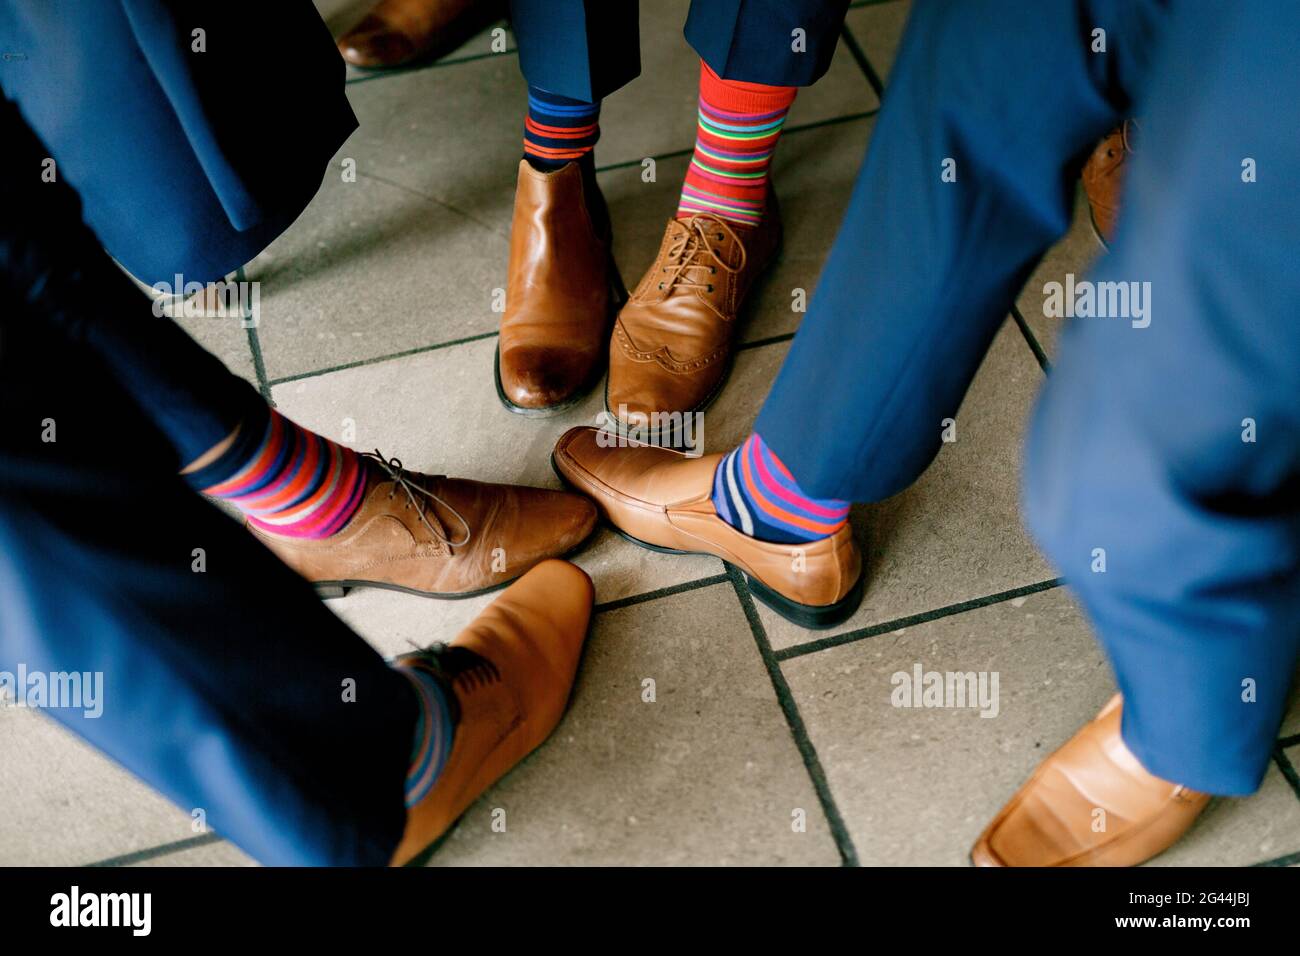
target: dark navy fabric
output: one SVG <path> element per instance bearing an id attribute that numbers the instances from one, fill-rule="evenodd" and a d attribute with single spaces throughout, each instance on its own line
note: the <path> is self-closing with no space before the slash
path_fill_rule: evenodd
<path id="1" fill-rule="evenodd" d="M 110 262 L 77 217 L 77 200 L 65 183 L 32 187 L 42 152 L 15 110 L 0 104 L 0 364 L 0 600 L 0 671 L 102 673 L 102 713 L 95 717 L 78 708 L 49 708 L 44 712 L 111 756 L 201 822 L 266 864 L 387 864 L 405 827 L 404 780 L 419 707 L 408 682 L 321 604 L 307 584 L 178 477 L 175 442 L 154 420 L 188 374 L 203 379 L 221 365 L 168 321 L 153 318 L 149 303 Z M 160 344 L 157 374 L 143 374 L 138 345 L 152 334 Z"/>
<path id="2" fill-rule="evenodd" d="M 1066 326 L 1034 420 L 1027 454 L 1026 503 L 1030 524 L 1087 609 L 1125 694 L 1124 738 L 1151 772 L 1216 795 L 1252 792 L 1268 764 L 1300 643 L 1300 327 L 1300 150 L 1300 61 L 1293 55 L 1300 14 L 1274 6 L 1115 0 L 1001 4 L 922 0 L 914 8 L 848 209 L 808 314 L 754 426 L 811 495 L 861 501 L 880 501 L 913 483 L 940 448 L 945 418 L 954 418 L 976 370 L 1036 262 L 1070 224 L 1079 167 L 1097 140 L 1131 111 L 1142 115 L 1142 147 L 1130 166 L 1118 236 L 1089 280 L 1151 283 L 1150 325 L 1137 328 L 1129 318 L 1076 318 Z M 1107 53 L 1091 52 L 1092 28 L 1107 30 Z M 1257 182 L 1242 182 L 1245 159 L 1258 165 Z M 1258 440 L 1243 441 L 1248 419 L 1256 424 Z M 940 176 L 951 159 L 956 181 Z"/>
<path id="3" fill-rule="evenodd" d="M 113 256 L 148 285 L 182 274 L 187 282 L 216 280 L 253 258 L 299 215 L 319 186 L 330 159 L 357 124 L 344 94 L 345 66 L 311 0 L 0 0 L 0 87 L 15 101 L 56 160 L 60 179 L 79 190 L 87 221 Z"/>
<path id="4" fill-rule="evenodd" d="M 685 26 L 686 40 L 721 78 L 783 86 L 809 86 L 824 74 L 833 55 L 849 0 L 693 0 Z M 523 75 L 531 86 L 588 103 L 596 102 L 637 77 L 641 69 L 637 0 L 511 0 L 511 10 Z"/>

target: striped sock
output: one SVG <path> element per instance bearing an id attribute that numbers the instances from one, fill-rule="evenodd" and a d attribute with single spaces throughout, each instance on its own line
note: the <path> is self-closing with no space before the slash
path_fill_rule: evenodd
<path id="1" fill-rule="evenodd" d="M 455 722 L 446 696 L 451 693 L 438 678 L 418 665 L 396 667 L 410 679 L 420 702 L 420 713 L 417 722 L 405 785 L 405 804 L 408 809 L 415 806 L 429 793 L 443 769 L 451 752 L 455 729 Z"/>
<path id="2" fill-rule="evenodd" d="M 764 211 L 770 162 L 788 112 L 798 88 L 769 86 L 721 79 L 702 61 L 701 70 L 697 137 L 694 153 L 683 184 L 677 218 L 708 212 L 738 224 L 753 225 L 760 223 Z"/>
<path id="3" fill-rule="evenodd" d="M 815 540 L 831 535 L 846 524 L 850 503 L 835 499 L 815 499 L 801 491 L 792 475 L 757 433 L 752 433 L 744 442 L 721 460 L 715 473 L 712 501 L 720 518 L 741 532 L 762 541 L 781 543 L 795 543 Z"/>
<path id="4" fill-rule="evenodd" d="M 357 453 L 307 430 L 268 408 L 265 419 L 245 422 L 231 448 L 210 465 L 187 477 L 193 485 L 212 497 L 227 500 L 247 516 L 250 524 L 263 530 L 292 537 L 321 538 L 337 533 L 360 507 L 367 480 L 367 470 Z"/>
<path id="5" fill-rule="evenodd" d="M 524 155 L 536 169 L 558 169 L 570 162 L 590 157 L 599 136 L 599 103 L 586 103 L 543 91 L 535 87 L 529 87 L 527 116 L 525 120 Z"/>

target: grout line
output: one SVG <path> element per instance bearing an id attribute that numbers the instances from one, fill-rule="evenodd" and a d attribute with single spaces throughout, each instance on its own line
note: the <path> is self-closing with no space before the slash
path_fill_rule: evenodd
<path id="1" fill-rule="evenodd" d="M 814 129 L 856 121 L 873 117 L 879 112 L 879 107 L 873 109 L 782 128 L 782 137 Z M 694 150 L 694 145 L 686 148 L 596 167 L 595 172 L 600 173 L 633 167 L 639 167 L 647 157 L 658 161 L 678 157 L 691 155 Z"/>
<path id="2" fill-rule="evenodd" d="M 1028 346 L 1033 353 L 1040 366 L 1045 373 L 1050 371 L 1050 361 L 1040 344 L 1021 313 L 1017 305 L 1014 301 L 1011 306 L 1011 314 Z"/>
<path id="3" fill-rule="evenodd" d="M 841 28 L 841 37 L 879 100 L 883 102 L 884 90 L 884 84 L 854 36 L 846 21 Z"/>
<path id="4" fill-rule="evenodd" d="M 1270 860 L 1254 864 L 1253 867 L 1288 867 L 1300 864 L 1300 851 Z"/>
<path id="5" fill-rule="evenodd" d="M 87 868 L 96 868 L 128 866 L 133 864 L 214 843 L 222 842 L 222 838 L 213 832 L 198 836 L 136 851 L 87 864 Z"/>
<path id="6" fill-rule="evenodd" d="M 915 626 L 947 617 L 1055 588 L 1063 583 L 1063 579 L 1057 578 L 969 600 L 852 631 L 795 645 L 775 652 L 775 659 L 780 662 L 909 627 Z"/>
<path id="7" fill-rule="evenodd" d="M 841 858 L 842 866 L 860 866 L 856 849 L 832 795 L 825 773 L 792 694 L 774 654 L 748 588 L 741 574 L 734 566 L 726 564 L 727 573 L 747 620 L 797 748 L 802 758 Z"/>
<path id="8" fill-rule="evenodd" d="M 253 365 L 257 370 L 257 380 L 266 400 L 270 402 L 270 390 L 291 381 L 300 381 L 320 375 L 328 375 L 332 372 L 342 372 L 352 368 L 359 368 L 363 365 L 372 365 L 397 359 L 403 359 L 410 355 L 418 355 L 422 352 L 433 351 L 493 337 L 498 332 L 486 332 L 462 338 L 453 338 L 445 342 L 436 342 L 431 345 L 423 345 L 385 355 L 378 355 L 368 359 L 363 359 L 323 368 L 314 368 L 307 372 L 300 372 L 268 380 L 261 356 L 261 347 L 256 335 L 256 329 L 248 329 L 248 341 L 253 352 Z M 870 118 L 879 112 L 877 108 L 861 113 L 851 113 L 813 122 L 799 126 L 789 126 L 780 134 L 784 137 L 807 130 Z M 786 341 L 795 335 L 791 332 L 781 336 L 759 339 L 758 341 L 742 343 L 737 349 L 757 349 L 757 347 Z M 368 177 L 403 190 L 429 202 L 443 204 L 438 200 L 402 186 L 398 183 L 367 174 Z M 599 166 L 595 172 L 602 173 L 612 169 L 620 169 L 628 166 L 641 165 L 641 160 L 628 160 L 627 163 L 616 163 L 606 166 Z M 666 159 L 672 156 L 687 156 L 695 150 L 693 146 L 687 150 L 663 153 L 650 158 L 655 160 Z M 458 208 L 453 210 L 465 216 Z"/>
<path id="9" fill-rule="evenodd" d="M 446 348 L 478 341 L 497 336 L 499 332 L 493 331 L 424 346 L 420 346 L 394 353 L 282 377 L 269 381 L 269 388 L 291 382 L 351 369 L 380 363 Z"/>
<path id="10" fill-rule="evenodd" d="M 246 326 L 247 338 L 253 363 L 259 391 L 266 402 L 273 408 L 275 407 L 270 390 L 271 386 L 267 379 L 265 365 L 256 326 L 250 323 Z M 240 266 L 236 271 L 236 281 L 242 283 L 247 281 L 244 266 Z M 245 303 L 241 317 L 243 321 L 248 322 L 253 318 L 251 312 Z"/>
<path id="11" fill-rule="evenodd" d="M 734 351 L 740 351 L 750 349 L 763 347 L 769 345 L 783 343 L 792 340 L 795 336 L 796 332 L 791 332 L 782 334 L 739 344 Z"/>
<path id="12" fill-rule="evenodd" d="M 608 602 L 595 605 L 592 613 L 600 613 L 621 609 L 665 597 L 672 596 L 725 583 L 729 580 L 727 574 L 719 574 L 683 583 L 664 587 Z"/>
<path id="13" fill-rule="evenodd" d="M 1300 776 L 1286 755 L 1280 741 L 1274 748 L 1273 757 L 1283 776 L 1287 781 L 1298 799 L 1300 799 Z"/>
<path id="14" fill-rule="evenodd" d="M 1300 734 L 1296 734 L 1288 737 L 1279 739 L 1277 742 L 1277 746 L 1283 749 L 1298 745 L 1300 745 Z"/>

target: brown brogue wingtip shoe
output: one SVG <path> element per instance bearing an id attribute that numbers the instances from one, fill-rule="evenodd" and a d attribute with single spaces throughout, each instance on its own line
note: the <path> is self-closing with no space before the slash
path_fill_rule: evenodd
<path id="1" fill-rule="evenodd" d="M 504 14 L 506 5 L 498 0 L 381 0 L 357 24 L 338 38 L 337 46 L 344 59 L 352 66 L 368 70 L 395 69 L 434 59 L 450 51 L 491 22 Z"/>
<path id="2" fill-rule="evenodd" d="M 591 500 L 569 492 L 409 473 L 399 462 L 366 453 L 369 474 L 362 504 L 346 525 L 335 534 L 321 539 L 287 537 L 249 526 L 249 530 L 291 568 L 313 584 L 322 598 L 341 597 L 354 587 L 373 587 L 437 598 L 468 597 L 500 589 L 541 562 L 575 551 L 593 532 L 599 515 Z"/>
<path id="3" fill-rule="evenodd" d="M 591 204 L 603 210 L 603 197 L 586 195 L 587 188 L 599 188 L 587 181 L 577 161 L 550 172 L 535 169 L 525 160 L 521 160 L 511 230 L 506 309 L 502 319 L 495 362 L 495 381 L 499 399 L 509 411 L 530 416 L 553 415 L 576 404 L 597 384 L 605 368 L 610 330 L 622 287 L 613 264 L 607 223 L 594 223 Z"/>
<path id="4" fill-rule="evenodd" d="M 745 576 L 755 598 L 792 623 L 814 630 L 836 626 L 856 612 L 865 586 L 861 557 L 848 524 L 829 537 L 798 545 L 768 543 L 745 535 L 718 518 L 711 499 L 713 477 L 722 454 L 693 457 L 674 449 L 622 440 L 610 431 L 579 425 L 561 436 L 552 455 L 553 468 L 567 484 L 592 498 L 603 516 L 619 534 L 642 547 L 665 553 L 710 554 L 738 568 Z"/>
<path id="5" fill-rule="evenodd" d="M 448 760 L 430 792 L 407 812 L 406 827 L 391 862 L 398 866 L 421 865 L 429 859 L 451 828 L 480 795 L 544 742 L 559 724 L 567 707 L 589 629 L 595 592 L 588 574 L 566 561 L 548 560 L 537 565 L 505 591 L 450 643 L 398 658 L 396 666 L 423 666 L 437 673 L 455 697 L 456 728 Z"/>
<path id="6" fill-rule="evenodd" d="M 1091 224 L 1098 239 L 1108 250 L 1113 241 L 1118 222 L 1126 167 L 1135 150 L 1139 126 L 1137 120 L 1127 119 L 1100 142 L 1089 157 L 1081 173 L 1081 181 L 1088 201 Z"/>
<path id="7" fill-rule="evenodd" d="M 1149 774 L 1121 739 L 1122 700 L 1116 694 L 1096 717 L 1044 761 L 979 836 L 970 853 L 972 865 L 988 867 L 1033 866 L 1068 867 L 1093 866 L 1134 866 L 1153 858 L 1177 841 L 1192 825 L 1212 798 Z"/>
<path id="8" fill-rule="evenodd" d="M 782 233 L 779 205 L 770 189 L 765 217 L 757 226 L 740 225 L 706 213 L 668 221 L 657 256 L 620 312 L 610 341 L 609 375 L 606 393 L 606 411 L 628 427 L 648 427 L 656 415 L 691 414 L 704 410 L 724 387 L 734 352 L 739 321 L 750 290 L 777 255 Z"/>

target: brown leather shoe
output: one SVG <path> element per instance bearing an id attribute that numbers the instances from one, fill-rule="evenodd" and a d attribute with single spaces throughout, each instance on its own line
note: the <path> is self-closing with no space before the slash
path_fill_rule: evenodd
<path id="1" fill-rule="evenodd" d="M 1136 121 L 1129 119 L 1112 131 L 1099 143 L 1082 170 L 1081 179 L 1089 203 L 1092 224 L 1099 239 L 1108 249 L 1117 225 L 1125 167 L 1135 148 L 1138 125 Z"/>
<path id="2" fill-rule="evenodd" d="M 597 514 L 589 501 L 571 493 L 416 474 L 402 469 L 400 461 L 365 452 L 369 476 L 363 504 L 344 528 L 328 538 L 310 539 L 281 536 L 250 526 L 250 531 L 288 565 L 314 584 L 322 597 L 340 597 L 351 587 L 370 586 L 441 598 L 467 597 L 501 587 L 543 560 L 566 554 L 588 537 L 595 525 Z"/>
<path id="3" fill-rule="evenodd" d="M 345 60 L 354 66 L 369 69 L 389 69 L 409 65 L 418 61 L 435 59 L 450 51 L 491 22 L 504 15 L 506 4 L 500 0 L 381 0 L 358 24 L 340 37 L 336 43 Z"/>
<path id="4" fill-rule="evenodd" d="M 457 723 L 450 755 L 432 790 L 407 813 L 406 829 L 392 860 L 394 865 L 417 865 L 425 862 L 458 818 L 489 787 L 550 736 L 566 709 L 589 624 L 594 593 L 591 581 L 582 570 L 565 561 L 546 561 L 532 569 L 501 595 L 450 643 L 399 658 L 395 665 L 429 669 L 453 690 Z"/>
<path id="5" fill-rule="evenodd" d="M 501 324 L 496 363 L 496 383 L 499 398 L 509 410 L 530 415 L 550 414 L 571 406 L 593 387 L 603 372 L 611 320 L 620 299 L 621 285 L 611 258 L 608 219 L 599 189 L 590 196 L 580 165 L 575 161 L 553 172 L 542 172 L 521 160 L 512 224 L 506 308 Z"/>
<path id="6" fill-rule="evenodd" d="M 1211 798 L 1148 773 L 1120 738 L 1122 699 L 1116 694 L 1095 718 L 1045 761 L 980 836 L 970 855 L 976 866 L 1133 866 L 1152 858 L 1172 845 L 1192 824 Z"/>
<path id="7" fill-rule="evenodd" d="M 780 212 L 774 193 L 769 190 L 765 219 L 757 226 L 738 225 L 707 214 L 668 222 L 658 255 L 617 318 L 610 346 L 610 366 L 605 409 L 626 426 L 643 429 L 655 425 L 652 415 L 702 411 L 720 391 L 730 367 L 740 311 L 755 281 L 777 255 L 782 231 Z"/>
<path id="8" fill-rule="evenodd" d="M 676 450 L 621 439 L 625 447 L 607 447 L 620 440 L 612 431 L 579 425 L 560 437 L 552 456 L 553 467 L 565 481 L 594 499 L 598 508 L 619 533 L 636 544 L 660 552 L 677 554 L 696 553 L 715 555 L 744 572 L 755 596 L 783 617 L 805 628 L 830 628 L 852 615 L 862 599 L 863 579 L 860 555 L 847 525 L 830 537 L 799 545 L 768 543 L 749 537 L 719 519 L 711 502 L 712 482 L 720 454 L 691 458 Z"/>

